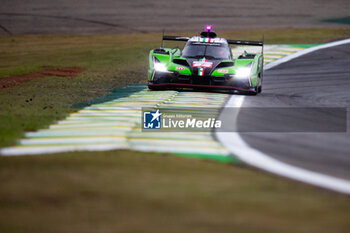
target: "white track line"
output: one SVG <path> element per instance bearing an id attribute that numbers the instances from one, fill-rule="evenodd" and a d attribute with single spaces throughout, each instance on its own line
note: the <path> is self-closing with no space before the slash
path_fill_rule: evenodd
<path id="1" fill-rule="evenodd" d="M 317 46 L 302 50 L 293 54 L 285 56 L 285 57 L 278 60 L 274 62 L 272 62 L 268 64 L 264 67 L 265 70 L 270 69 L 281 64 L 289 61 L 296 58 L 307 54 L 321 49 L 332 47 L 348 43 L 350 43 L 350 38 L 346 39 L 329 43 Z"/>
<path id="2" fill-rule="evenodd" d="M 345 194 L 350 194 L 350 182 L 347 180 L 334 177 L 316 172 L 311 171 L 287 164 L 271 157 L 271 156 L 249 146 L 237 132 L 215 132 L 217 138 L 223 146 L 224 146 L 234 155 L 244 162 L 250 165 L 269 172 L 303 182 Z M 271 63 L 265 66 L 265 70 L 269 69 L 296 58 L 315 51 L 348 43 L 350 43 L 350 39 L 347 39 L 339 41 L 333 42 L 300 51 Z M 244 96 L 231 96 L 225 107 L 241 107 L 244 101 Z"/>

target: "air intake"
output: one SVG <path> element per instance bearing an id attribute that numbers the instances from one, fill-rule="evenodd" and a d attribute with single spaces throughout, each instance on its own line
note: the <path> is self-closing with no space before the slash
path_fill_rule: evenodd
<path id="1" fill-rule="evenodd" d="M 189 65 L 186 60 L 182 59 L 175 59 L 174 58 L 173 63 L 184 66 L 189 67 Z"/>
<path id="2" fill-rule="evenodd" d="M 217 66 L 216 68 L 221 68 L 230 67 L 234 65 L 234 63 L 232 62 L 222 62 L 218 65 Z"/>

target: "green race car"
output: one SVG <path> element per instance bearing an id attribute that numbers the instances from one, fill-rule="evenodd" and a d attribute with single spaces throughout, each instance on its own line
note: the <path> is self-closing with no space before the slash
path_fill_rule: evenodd
<path id="1" fill-rule="evenodd" d="M 164 48 L 162 40 L 162 47 L 151 50 L 149 56 L 148 81 L 148 87 L 152 90 L 175 89 L 198 89 L 205 90 L 212 89 L 254 94 L 260 93 L 262 89 L 263 69 L 263 41 L 253 41 L 227 40 L 223 38 L 218 38 L 212 30 L 211 26 L 207 26 L 205 31 L 198 36 L 191 37 L 171 36 L 163 36 L 163 40 L 185 41 L 186 43 L 182 51 L 178 48 Z M 250 53 L 244 52 L 236 58 L 233 57 L 230 45 L 255 46 L 262 46 L 262 53 Z"/>

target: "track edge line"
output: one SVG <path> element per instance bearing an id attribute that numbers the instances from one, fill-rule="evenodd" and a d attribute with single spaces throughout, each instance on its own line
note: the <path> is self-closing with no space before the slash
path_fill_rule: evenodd
<path id="1" fill-rule="evenodd" d="M 249 146 L 243 139 L 238 132 L 222 132 L 214 131 L 215 135 L 219 142 L 231 153 L 243 162 L 254 167 L 261 169 L 274 174 L 292 179 L 323 188 L 345 194 L 350 195 L 350 181 L 321 173 L 312 171 L 285 163 L 271 157 L 271 156 Z M 350 38 L 349 38 L 338 41 L 332 42 L 306 49 L 270 63 L 265 66 L 263 70 L 267 70 L 306 54 L 319 50 L 344 44 L 350 43 Z M 230 107 L 234 99 L 231 96 L 224 107 Z M 244 100 L 244 95 L 241 101 L 235 106 L 240 108 L 243 104 Z"/>

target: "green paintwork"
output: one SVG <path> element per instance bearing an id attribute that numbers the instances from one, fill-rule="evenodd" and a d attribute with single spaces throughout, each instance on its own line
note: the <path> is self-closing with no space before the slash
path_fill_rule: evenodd
<path id="1" fill-rule="evenodd" d="M 251 83 L 251 88 L 254 88 L 260 85 L 260 80 L 258 76 L 262 69 L 263 68 L 262 63 L 262 54 L 257 53 L 254 58 L 250 59 L 238 59 L 240 58 L 229 60 L 224 60 L 220 62 L 233 62 L 234 66 L 222 68 L 218 68 L 212 71 L 211 76 L 220 77 L 224 76 L 225 74 L 229 74 L 234 75 L 237 69 L 244 67 L 251 63 L 252 63 L 250 79 Z M 160 62 L 166 65 L 167 70 L 171 71 L 175 71 L 182 75 L 192 75 L 190 68 L 171 62 L 175 59 L 181 59 L 186 60 L 185 58 L 181 58 L 181 50 L 178 48 L 173 49 L 169 48 L 163 48 L 168 54 L 162 54 L 156 53 L 152 49 L 149 54 L 148 80 L 151 81 L 154 70 L 153 61 L 153 57 L 157 58 Z"/>

